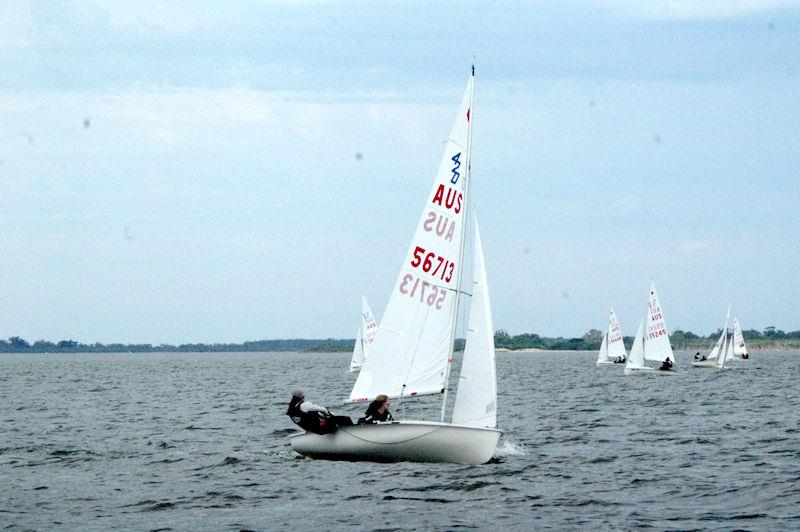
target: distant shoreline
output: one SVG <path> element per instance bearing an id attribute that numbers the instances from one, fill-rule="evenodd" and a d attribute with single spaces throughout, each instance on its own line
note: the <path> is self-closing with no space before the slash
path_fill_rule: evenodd
<path id="1" fill-rule="evenodd" d="M 118 353 L 203 352 L 348 352 L 353 350 L 355 339 L 281 339 L 250 341 L 242 343 L 190 343 L 177 345 L 163 344 L 156 345 L 148 344 L 97 343 L 85 344 L 72 340 L 64 340 L 57 342 L 38 340 L 32 343 L 20 337 L 13 336 L 5 340 L 0 339 L 0 353 Z M 494 341 L 497 352 L 586 351 L 595 351 L 599 349 L 603 333 L 593 328 L 580 338 L 550 338 L 528 333 L 512 336 L 501 330 L 495 333 Z M 769 328 L 762 333 L 754 330 L 744 331 L 747 348 L 752 351 L 771 350 L 800 350 L 800 331 L 786 332 Z M 689 332 L 676 330 L 669 338 L 674 350 L 710 350 L 721 331 L 702 338 Z M 463 351 L 464 339 L 456 338 L 453 351 Z M 624 345 L 630 350 L 633 338 L 624 337 Z"/>
<path id="2" fill-rule="evenodd" d="M 7 351 L 0 351 L 0 359 L 4 355 L 60 355 L 79 354 L 86 355 L 90 354 L 107 355 L 174 353 L 193 354 L 198 355 L 208 353 L 230 354 L 237 353 L 296 353 L 300 355 L 317 353 L 322 354 L 343 354 L 351 352 L 347 350 L 306 350 L 302 351 L 292 350 L 237 350 L 233 351 L 219 350 L 183 350 L 121 351 L 82 351 L 78 350 L 70 351 Z M 572 353 L 596 353 L 597 349 L 546 349 L 532 348 L 518 349 L 494 348 L 497 354 L 536 354 L 557 353 L 561 354 Z M 760 353 L 770 351 L 800 351 L 800 347 L 786 346 L 772 346 L 770 347 L 762 347 L 748 348 L 749 353 Z M 707 353 L 709 349 L 683 348 L 672 347 L 674 352 L 686 352 L 691 353 L 697 351 Z M 463 350 L 456 350 L 453 354 L 463 354 Z"/>

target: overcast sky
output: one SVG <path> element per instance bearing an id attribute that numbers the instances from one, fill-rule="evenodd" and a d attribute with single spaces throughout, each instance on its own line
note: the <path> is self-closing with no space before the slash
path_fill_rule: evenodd
<path id="1" fill-rule="evenodd" d="M 363 294 L 380 319 L 429 190 L 475 55 L 477 67 L 473 151 L 473 198 L 480 216 L 496 329 L 573 337 L 605 326 L 609 305 L 615 308 L 625 335 L 632 335 L 645 310 L 650 280 L 657 284 L 668 328 L 707 334 L 722 326 L 728 302 L 745 328 L 798 330 L 800 244 L 800 3 L 776 0 L 563 0 L 556 2 L 280 1 L 190 2 L 78 0 L 26 1 L 0 1 L 0 237 L 2 252 L 0 337 L 96 342 L 236 342 L 268 338 L 354 337 Z"/>

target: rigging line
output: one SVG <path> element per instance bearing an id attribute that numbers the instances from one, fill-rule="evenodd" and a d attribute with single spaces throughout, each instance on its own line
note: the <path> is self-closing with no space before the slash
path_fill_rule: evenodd
<path id="1" fill-rule="evenodd" d="M 465 295 L 471 297 L 473 296 L 473 294 L 469 292 L 462 290 L 456 289 L 458 288 L 441 287 L 441 289 L 446 290 L 450 292 L 456 293 L 460 295 Z"/>
<path id="2" fill-rule="evenodd" d="M 425 328 L 425 324 L 429 315 L 430 311 L 430 307 L 425 309 L 425 316 L 422 325 L 419 329 L 419 334 L 416 341 L 414 349 L 402 387 L 400 398 L 401 402 L 404 395 L 405 390 L 410 374 L 412 367 L 413 369 L 414 361 L 415 357 L 418 350 L 420 340 Z"/>
<path id="3" fill-rule="evenodd" d="M 340 429 L 352 437 L 368 443 L 379 444 L 383 446 L 388 445 L 395 445 L 405 443 L 421 438 L 438 431 L 442 428 L 440 427 L 435 428 L 423 434 L 409 438 L 405 440 L 390 442 L 378 442 L 374 441 L 361 437 L 360 437 L 349 430 L 345 427 L 339 427 L 339 431 Z M 379 426 L 384 423 L 377 423 L 374 425 Z M 397 422 L 390 422 L 393 424 L 397 424 Z"/>

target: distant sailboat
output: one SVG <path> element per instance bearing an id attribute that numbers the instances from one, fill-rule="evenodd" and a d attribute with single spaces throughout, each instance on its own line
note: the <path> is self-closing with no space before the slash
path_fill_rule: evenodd
<path id="1" fill-rule="evenodd" d="M 673 370 L 662 370 L 645 366 L 645 360 L 662 363 L 668 359 L 675 365 L 675 359 L 669 339 L 663 313 L 654 283 L 651 283 L 648 305 L 647 325 L 643 340 L 642 354 L 634 353 L 634 349 L 637 348 L 635 339 L 632 351 L 625 368 L 625 375 L 644 374 L 651 374 L 663 376 L 677 375 Z"/>
<path id="2" fill-rule="evenodd" d="M 645 373 L 655 371 L 654 368 L 645 367 L 643 335 L 643 327 L 644 321 L 640 320 L 630 353 L 626 361 L 625 370 L 626 375 L 634 374 L 640 372 Z"/>
<path id="3" fill-rule="evenodd" d="M 607 328 L 606 332 L 604 333 L 603 338 L 596 363 L 597 366 L 616 363 L 625 359 L 626 353 L 619 323 L 613 309 L 610 309 Z"/>
<path id="4" fill-rule="evenodd" d="M 362 296 L 361 324 L 358 330 L 350 365 L 350 372 L 359 371 L 363 365 L 368 355 L 374 341 L 378 326 L 374 318 L 366 298 Z"/>
<path id="5" fill-rule="evenodd" d="M 601 344 L 599 349 L 597 358 L 596 362 L 596 366 L 607 365 L 613 364 L 613 361 L 609 359 L 608 354 L 607 331 L 603 333 Z"/>
<path id="6" fill-rule="evenodd" d="M 733 326 L 733 360 L 749 360 L 749 354 L 746 346 L 742 330 L 738 319 L 734 317 Z"/>
<path id="7" fill-rule="evenodd" d="M 706 357 L 706 359 L 692 362 L 692 366 L 701 368 L 722 369 L 724 366 L 728 349 L 728 322 L 730 315 L 730 308 L 729 306 L 724 326 L 718 339 L 711 351 Z"/>

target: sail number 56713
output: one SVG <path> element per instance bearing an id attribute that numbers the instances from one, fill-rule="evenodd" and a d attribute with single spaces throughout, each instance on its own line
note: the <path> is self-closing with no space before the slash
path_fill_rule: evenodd
<path id="1" fill-rule="evenodd" d="M 399 287 L 399 292 L 412 298 L 419 298 L 419 301 L 425 303 L 429 306 L 435 306 L 436 309 L 441 309 L 446 296 L 446 290 L 444 287 L 440 288 L 411 274 L 405 274 Z"/>
<path id="2" fill-rule="evenodd" d="M 432 276 L 436 276 L 448 283 L 452 280 L 455 264 L 433 252 L 426 253 L 425 249 L 416 245 L 410 265 L 415 268 L 421 268 L 423 272 L 428 273 Z"/>

